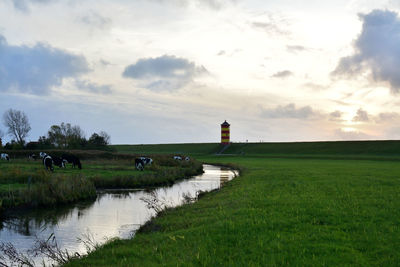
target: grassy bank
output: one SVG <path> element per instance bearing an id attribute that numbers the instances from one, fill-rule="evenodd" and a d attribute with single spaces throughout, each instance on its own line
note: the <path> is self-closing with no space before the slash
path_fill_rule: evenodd
<path id="1" fill-rule="evenodd" d="M 144 171 L 137 171 L 134 166 L 134 155 L 129 155 L 129 157 L 122 155 L 114 156 L 113 159 L 103 159 L 96 156 L 86 160 L 82 160 L 83 170 L 73 169 L 69 166 L 64 169 L 56 167 L 54 173 L 45 171 L 40 160 L 34 161 L 21 158 L 14 159 L 9 162 L 4 161 L 0 162 L 0 209 L 21 206 L 35 207 L 42 206 L 50 206 L 75 202 L 81 200 L 96 197 L 96 189 L 105 188 L 146 188 L 172 184 L 175 180 L 186 178 L 198 174 L 202 172 L 202 166 L 200 162 L 193 160 L 188 162 L 184 161 L 175 161 L 172 156 L 164 155 L 159 156 L 153 155 L 154 162 L 151 166 L 147 166 Z"/>
<path id="2" fill-rule="evenodd" d="M 287 265 L 314 266 L 333 265 L 337 266 L 350 265 L 366 266 L 375 265 L 384 266 L 397 265 L 400 260 L 398 248 L 400 244 L 400 178 L 400 164 L 394 161 L 293 159 L 253 157 L 221 157 L 209 156 L 202 159 L 208 162 L 221 162 L 238 164 L 247 167 L 240 177 L 229 183 L 219 191 L 206 194 L 196 203 L 166 211 L 141 230 L 132 240 L 117 241 L 111 242 L 82 260 L 72 262 L 67 266 L 153 266 L 157 265 L 172 266 L 218 266 L 222 265 L 245 266 L 270 266 Z"/>
<path id="3" fill-rule="evenodd" d="M 198 155 L 202 155 L 207 154 L 216 153 L 221 150 L 221 145 L 218 143 L 188 143 L 186 144 L 167 144 L 145 145 L 111 145 L 112 149 L 120 153 L 150 154 L 175 154 Z"/>
<path id="4" fill-rule="evenodd" d="M 326 158 L 361 159 L 368 158 L 379 159 L 383 158 L 400 160 L 400 141 L 390 141 L 343 141 L 321 142 L 298 142 L 276 143 L 233 143 L 222 153 L 226 155 L 240 155 L 270 157 L 297 158 L 307 157 L 308 158 Z M 196 144 L 172 144 L 150 145 L 116 145 L 112 148 L 121 153 L 184 153 L 198 156 L 214 154 L 220 151 L 223 147 L 218 143 L 213 143 L 203 144 L 200 143 Z"/>

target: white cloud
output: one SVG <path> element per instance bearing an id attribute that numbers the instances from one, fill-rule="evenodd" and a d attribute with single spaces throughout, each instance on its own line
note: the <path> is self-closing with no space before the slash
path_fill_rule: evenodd
<path id="1" fill-rule="evenodd" d="M 283 106 L 280 105 L 275 108 L 269 109 L 262 109 L 261 115 L 264 117 L 268 118 L 272 118 L 276 119 L 283 118 L 306 119 L 309 119 L 317 116 L 319 114 L 313 110 L 310 106 L 306 106 L 298 108 L 297 109 L 294 103 L 290 103 L 290 104 Z"/>
<path id="2" fill-rule="evenodd" d="M 363 132 L 355 130 L 347 131 L 346 131 L 342 129 L 337 129 L 336 131 L 335 129 L 334 135 L 335 137 L 340 139 L 341 140 L 366 140 L 377 139 L 373 136 L 369 135 Z"/>
<path id="3" fill-rule="evenodd" d="M 400 119 L 400 114 L 396 112 L 380 112 L 375 119 L 377 123 L 393 122 L 394 121 Z"/>
<path id="4" fill-rule="evenodd" d="M 271 76 L 271 77 L 276 78 L 286 78 L 294 75 L 292 71 L 288 70 L 285 70 L 277 72 L 272 75 Z"/>
<path id="5" fill-rule="evenodd" d="M 112 86 L 110 85 L 102 85 L 91 82 L 87 80 L 76 80 L 75 82 L 75 86 L 80 90 L 87 91 L 92 93 L 101 94 L 108 94 L 112 93 Z"/>
<path id="6" fill-rule="evenodd" d="M 400 20 L 396 12 L 385 10 L 374 10 L 367 14 L 359 16 L 363 23 L 362 30 L 354 44 L 355 54 L 341 58 L 338 65 L 332 74 L 341 77 L 353 78 L 368 72 L 369 76 L 374 82 L 381 83 L 390 87 L 393 93 L 397 93 L 400 89 L 400 75 L 397 74 L 400 67 Z"/>
<path id="7" fill-rule="evenodd" d="M 101 29 L 104 29 L 110 25 L 112 21 L 110 18 L 106 17 L 103 16 L 96 12 L 92 11 L 91 11 L 86 14 L 87 15 L 81 16 L 78 19 L 78 20 L 83 23 L 90 26 Z"/>
<path id="8" fill-rule="evenodd" d="M 356 115 L 353 117 L 353 121 L 358 122 L 367 122 L 371 119 L 369 119 L 369 115 L 367 111 L 366 111 L 361 108 L 360 107 L 357 111 Z"/>
<path id="9" fill-rule="evenodd" d="M 17 46 L 9 45 L 3 36 L 0 35 L 0 91 L 7 91 L 11 90 L 41 95 L 50 93 L 51 89 L 55 86 L 61 85 L 64 78 L 72 78 L 77 77 L 90 71 L 87 61 L 83 56 L 73 54 L 61 49 L 55 48 L 45 44 L 39 43 L 32 47 L 26 46 Z"/>
<path id="10" fill-rule="evenodd" d="M 144 81 L 146 88 L 157 91 L 162 90 L 172 90 L 179 89 L 191 82 L 192 82 L 195 77 L 209 73 L 204 66 L 197 66 L 192 62 L 184 58 L 179 58 L 175 56 L 164 55 L 156 58 L 143 58 L 138 60 L 137 62 L 126 67 L 123 73 L 123 77 Z"/>
<path id="11" fill-rule="evenodd" d="M 287 51 L 294 53 L 306 51 L 309 50 L 305 47 L 300 45 L 287 45 L 286 47 Z"/>
<path id="12" fill-rule="evenodd" d="M 329 120 L 334 121 L 342 121 L 343 112 L 342 112 L 338 110 L 335 111 L 330 113 L 329 116 Z"/>
<path id="13" fill-rule="evenodd" d="M 30 5 L 33 4 L 45 4 L 57 1 L 58 0 L 11 0 L 13 4 L 14 8 L 15 8 L 20 11 L 24 12 L 28 12 L 30 9 Z"/>

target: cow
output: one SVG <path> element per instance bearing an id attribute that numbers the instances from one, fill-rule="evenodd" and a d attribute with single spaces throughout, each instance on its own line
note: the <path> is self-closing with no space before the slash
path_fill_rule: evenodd
<path id="1" fill-rule="evenodd" d="M 151 158 L 145 157 L 139 157 L 142 161 L 143 159 L 144 165 L 151 165 L 153 161 Z"/>
<path id="2" fill-rule="evenodd" d="M 46 170 L 54 171 L 53 165 L 53 161 L 51 157 L 51 156 L 48 155 L 44 157 L 43 160 L 43 164 Z"/>
<path id="3" fill-rule="evenodd" d="M 34 160 L 38 159 L 37 158 L 37 155 L 35 154 L 30 154 L 29 157 L 29 159 Z"/>
<path id="4" fill-rule="evenodd" d="M 182 157 L 180 156 L 174 156 L 174 160 L 182 160 Z"/>
<path id="5" fill-rule="evenodd" d="M 144 169 L 145 164 L 143 160 L 144 159 L 139 158 L 135 158 L 135 168 L 138 170 L 143 171 Z"/>
<path id="6" fill-rule="evenodd" d="M 79 158 L 71 154 L 64 154 L 61 156 L 63 163 L 67 162 L 72 164 L 72 168 L 75 168 L 76 164 L 80 170 L 81 168 L 82 170 L 82 166 L 80 161 Z"/>
<path id="7" fill-rule="evenodd" d="M 10 159 L 9 155 L 5 153 L 2 153 L 0 154 L 1 160 L 5 160 L 9 161 Z"/>
<path id="8" fill-rule="evenodd" d="M 47 155 L 48 154 L 44 152 L 40 152 L 39 155 L 41 159 L 42 157 L 42 159 L 46 157 Z"/>
<path id="9" fill-rule="evenodd" d="M 142 172 L 144 169 L 145 165 L 151 165 L 153 161 L 151 158 L 145 157 L 140 157 L 135 159 L 135 166 L 137 170 L 141 170 Z"/>
<path id="10" fill-rule="evenodd" d="M 58 166 L 60 168 L 65 168 L 65 162 L 62 158 L 54 156 L 51 156 L 51 157 L 53 161 L 54 165 Z"/>
<path id="11" fill-rule="evenodd" d="M 190 161 L 190 157 L 188 156 L 186 156 L 185 159 L 185 161 Z"/>

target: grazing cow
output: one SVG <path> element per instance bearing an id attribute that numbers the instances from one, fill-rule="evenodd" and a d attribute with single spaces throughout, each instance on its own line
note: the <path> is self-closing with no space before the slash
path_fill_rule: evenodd
<path id="1" fill-rule="evenodd" d="M 51 156 L 48 155 L 44 157 L 43 160 L 43 164 L 46 170 L 54 171 L 53 165 L 53 161 L 51 157 Z"/>
<path id="2" fill-rule="evenodd" d="M 38 157 L 34 154 L 30 154 L 29 157 L 29 159 L 34 160 L 38 159 L 36 158 Z"/>
<path id="3" fill-rule="evenodd" d="M 174 160 L 182 160 L 182 157 L 180 156 L 174 156 Z"/>
<path id="4" fill-rule="evenodd" d="M 1 157 L 2 160 L 5 160 L 9 161 L 10 159 L 9 155 L 5 153 L 1 153 L 0 157 Z"/>
<path id="5" fill-rule="evenodd" d="M 145 157 L 139 157 L 139 159 L 141 159 L 144 163 L 144 165 L 151 165 L 153 161 L 151 158 Z"/>
<path id="6" fill-rule="evenodd" d="M 51 156 L 51 157 L 53 161 L 54 165 L 58 166 L 60 168 L 65 168 L 64 160 L 62 158 L 54 156 Z"/>
<path id="7" fill-rule="evenodd" d="M 44 152 L 40 152 L 39 155 L 41 159 L 42 157 L 42 159 L 46 157 L 47 155 L 48 154 Z"/>
<path id="8" fill-rule="evenodd" d="M 143 160 L 144 159 L 139 158 L 135 158 L 135 168 L 138 170 L 143 171 L 144 169 L 145 164 Z"/>
<path id="9" fill-rule="evenodd" d="M 72 168 L 75 168 L 75 165 L 77 165 L 79 169 L 82 169 L 82 166 L 80 161 L 79 158 L 71 154 L 63 154 L 61 157 L 65 164 L 65 162 L 67 162 L 72 164 Z"/>
<path id="10" fill-rule="evenodd" d="M 185 161 L 190 161 L 190 157 L 188 156 L 186 156 L 185 159 Z"/>

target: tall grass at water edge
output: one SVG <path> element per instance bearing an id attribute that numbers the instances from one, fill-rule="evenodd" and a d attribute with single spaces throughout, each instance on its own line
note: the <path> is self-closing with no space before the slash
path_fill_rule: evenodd
<path id="1" fill-rule="evenodd" d="M 96 190 L 93 183 L 89 180 L 78 174 L 70 176 L 62 175 L 58 175 L 44 171 L 38 171 L 37 173 L 31 176 L 31 180 L 25 187 L 15 190 L 11 190 L 7 192 L 2 192 L 2 207 L 5 208 L 20 206 L 38 207 L 43 206 L 54 206 L 60 204 L 65 204 L 74 202 L 80 200 L 92 198 L 96 198 Z M 28 179 L 24 176 L 25 181 Z"/>

